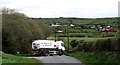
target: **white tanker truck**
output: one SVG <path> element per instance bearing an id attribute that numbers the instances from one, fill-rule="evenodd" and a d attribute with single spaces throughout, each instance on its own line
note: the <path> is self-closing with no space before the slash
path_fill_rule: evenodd
<path id="1" fill-rule="evenodd" d="M 65 42 L 60 41 L 56 41 L 56 42 L 53 40 L 34 40 L 32 43 L 32 49 L 34 50 L 34 54 L 32 55 L 42 56 L 43 55 L 47 56 L 48 55 L 54 55 L 55 54 L 60 56 L 63 55 L 63 51 L 65 50 L 64 43 Z"/>

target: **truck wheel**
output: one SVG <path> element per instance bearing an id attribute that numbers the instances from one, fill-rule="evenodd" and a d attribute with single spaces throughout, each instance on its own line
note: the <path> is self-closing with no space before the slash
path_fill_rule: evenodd
<path id="1" fill-rule="evenodd" d="M 50 53 L 46 52 L 45 56 L 48 56 L 49 54 Z"/>
<path id="2" fill-rule="evenodd" d="M 44 50 L 44 54 L 42 55 L 47 56 L 49 55 L 49 52 L 46 50 Z"/>
<path id="3" fill-rule="evenodd" d="M 36 56 L 36 53 L 33 53 L 32 56 Z"/>
<path id="4" fill-rule="evenodd" d="M 59 50 L 59 56 L 63 55 L 63 50 Z"/>

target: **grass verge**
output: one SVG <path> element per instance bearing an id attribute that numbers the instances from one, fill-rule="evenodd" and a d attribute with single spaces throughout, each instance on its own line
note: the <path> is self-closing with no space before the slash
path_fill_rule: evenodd
<path id="1" fill-rule="evenodd" d="M 76 52 L 74 53 L 70 53 L 69 56 L 73 57 L 79 60 L 88 65 L 120 65 L 119 61 L 120 63 L 120 59 L 111 58 L 113 57 L 109 55 L 100 54 L 94 55 L 84 54 L 79 53 L 81 52 Z"/>
<path id="2" fill-rule="evenodd" d="M 31 58 L 27 58 L 20 56 L 16 56 L 8 54 L 4 54 L 3 52 L 2 57 L 2 65 L 39 65 L 43 64 L 39 61 L 35 59 Z"/>

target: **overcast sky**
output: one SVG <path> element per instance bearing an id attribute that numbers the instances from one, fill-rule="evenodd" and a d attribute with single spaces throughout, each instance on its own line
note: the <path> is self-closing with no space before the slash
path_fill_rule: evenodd
<path id="1" fill-rule="evenodd" d="M 0 6 L 5 7 L 12 9 L 15 9 L 22 13 L 26 14 L 29 17 L 38 17 L 36 18 L 43 17 L 41 18 L 50 17 L 73 17 L 88 18 L 92 18 L 107 17 L 117 17 L 118 15 L 118 3 L 120 0 L 0 0 Z"/>

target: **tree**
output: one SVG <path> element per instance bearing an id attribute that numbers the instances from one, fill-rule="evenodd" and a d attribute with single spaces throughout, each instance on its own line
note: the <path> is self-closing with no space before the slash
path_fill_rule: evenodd
<path id="1" fill-rule="evenodd" d="M 41 39 L 46 39 L 47 36 L 48 36 L 50 35 L 45 36 L 47 35 L 45 34 L 50 34 L 51 32 L 47 30 L 51 29 L 46 25 L 45 25 L 42 23 L 41 23 L 38 21 L 30 19 L 23 14 L 19 13 L 14 10 L 13 10 L 6 8 L 2 10 L 3 14 L 2 15 L 2 26 L 3 24 L 2 31 L 3 29 L 2 34 L 2 51 L 7 53 L 16 54 L 17 50 L 18 51 L 23 54 L 24 53 L 31 53 L 32 48 L 31 47 L 32 40 Z"/>

